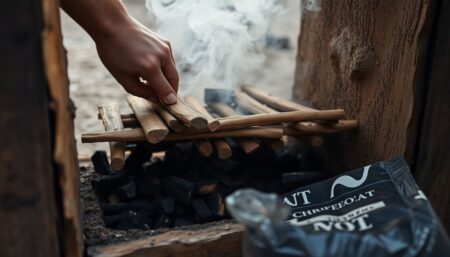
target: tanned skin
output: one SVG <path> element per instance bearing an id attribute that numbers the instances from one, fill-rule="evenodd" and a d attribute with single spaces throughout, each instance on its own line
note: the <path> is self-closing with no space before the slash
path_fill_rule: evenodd
<path id="1" fill-rule="evenodd" d="M 129 93 L 147 99 L 153 102 L 163 102 L 167 104 L 175 104 L 179 79 L 172 53 L 170 43 L 165 39 L 150 30 L 130 16 L 120 0 L 61 0 L 63 10 L 85 29 L 95 42 L 99 56 L 105 66 L 114 77 L 124 88 Z"/>

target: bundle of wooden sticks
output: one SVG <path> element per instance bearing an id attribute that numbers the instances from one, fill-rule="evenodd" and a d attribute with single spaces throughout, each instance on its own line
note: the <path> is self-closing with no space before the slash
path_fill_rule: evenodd
<path id="1" fill-rule="evenodd" d="M 232 153 L 227 139 L 232 139 L 247 153 L 251 153 L 263 143 L 282 148 L 285 136 L 292 136 L 316 146 L 323 144 L 321 135 L 356 129 L 359 123 L 355 120 L 345 120 L 345 113 L 344 109 L 319 110 L 301 105 L 270 94 L 252 86 L 244 86 L 239 90 L 235 91 L 212 89 L 205 90 L 205 107 L 197 98 L 190 96 L 183 98 L 179 97 L 177 104 L 169 106 L 158 105 L 134 96 L 128 96 L 128 103 L 134 114 L 120 115 L 117 104 L 107 104 L 99 106 L 99 117 L 103 122 L 106 131 L 102 132 L 82 134 L 82 143 L 105 142 L 110 142 L 111 150 L 111 165 L 113 170 L 119 170 L 123 167 L 126 144 L 132 142 L 145 141 L 160 145 L 164 142 L 173 141 L 192 141 L 203 156 L 210 156 L 215 150 L 220 158 L 225 159 L 230 157 Z"/>

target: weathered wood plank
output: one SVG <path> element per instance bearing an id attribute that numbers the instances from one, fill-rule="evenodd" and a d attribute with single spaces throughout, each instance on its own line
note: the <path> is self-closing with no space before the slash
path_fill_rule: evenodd
<path id="1" fill-rule="evenodd" d="M 450 138 L 448 134 L 450 130 L 450 103 L 449 99 L 450 95 L 450 30 L 450 1 L 441 1 L 441 5 L 438 9 L 438 19 L 433 46 L 434 51 L 430 58 L 430 64 L 428 90 L 424 115 L 415 169 L 415 174 L 420 186 L 426 194 L 445 226 L 447 231 L 450 231 L 450 192 L 449 188 L 450 182 Z"/>
<path id="2" fill-rule="evenodd" d="M 61 247 L 59 239 L 57 222 L 59 213 L 55 197 L 55 180 L 52 159 L 52 136 L 50 132 L 50 122 L 47 92 L 44 74 L 41 38 L 42 22 L 40 1 L 22 0 L 16 1 L 1 1 L 0 7 L 0 68 L 0 150 L 0 256 L 5 257 L 30 256 L 47 257 L 60 256 Z"/>
<path id="3" fill-rule="evenodd" d="M 214 226 L 203 230 L 174 230 L 160 235 L 118 244 L 88 248 L 88 256 L 93 257 L 139 257 L 144 256 L 161 257 L 172 256 L 195 257 L 238 257 L 242 256 L 242 250 L 241 246 L 243 237 L 243 227 L 238 224 L 226 224 Z"/>
<path id="4" fill-rule="evenodd" d="M 48 86 L 47 91 L 51 99 L 52 105 L 52 124 L 51 130 L 53 133 L 53 157 L 54 165 L 57 170 L 57 176 L 55 188 L 58 188 L 59 197 L 58 198 L 62 214 L 60 222 L 62 226 L 60 233 L 63 237 L 61 255 L 68 257 L 81 257 L 83 250 L 83 242 L 81 228 L 81 224 L 79 194 L 79 173 L 76 148 L 75 144 L 73 120 L 75 111 L 72 102 L 69 97 L 69 84 L 67 72 L 67 64 L 62 42 L 60 18 L 59 0 L 41 0 L 43 28 L 41 38 L 42 36 L 45 72 Z"/>
<path id="5" fill-rule="evenodd" d="M 418 120 L 421 110 L 427 44 L 429 38 L 436 1 L 410 0 L 393 1 L 389 0 L 371 1 L 347 0 L 338 1 L 322 0 L 320 13 L 304 10 L 302 18 L 296 73 L 296 85 L 293 93 L 298 100 L 310 102 L 314 107 L 319 109 L 344 108 L 349 116 L 359 121 L 361 127 L 358 131 L 337 136 L 328 141 L 326 149 L 327 156 L 333 156 L 328 162 L 329 168 L 335 171 L 347 170 L 366 164 L 403 154 L 410 162 L 413 158 L 418 128 Z"/>

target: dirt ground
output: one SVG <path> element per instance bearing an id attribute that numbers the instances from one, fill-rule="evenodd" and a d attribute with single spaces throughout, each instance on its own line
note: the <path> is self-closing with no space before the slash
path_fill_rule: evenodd
<path id="1" fill-rule="evenodd" d="M 97 119 L 97 105 L 111 101 L 119 103 L 122 113 L 130 112 L 125 99 L 126 93 L 123 89 L 108 72 L 102 64 L 97 55 L 94 42 L 89 37 L 72 19 L 63 13 L 62 20 L 64 44 L 68 52 L 70 87 L 71 96 L 77 107 L 75 126 L 78 151 L 80 157 L 88 157 L 96 150 L 102 149 L 107 150 L 109 145 L 105 143 L 91 144 L 81 144 L 80 135 L 88 132 L 103 131 L 102 123 Z M 248 81 L 280 96 L 290 97 L 294 79 L 295 59 L 300 17 L 299 1 L 293 0 L 281 0 L 285 7 L 285 14 L 271 24 L 270 34 L 280 37 L 289 37 L 290 48 L 286 50 L 281 50 L 270 48 L 265 49 L 267 58 L 262 68 L 250 74 Z M 123 0 L 129 11 L 135 18 L 151 28 L 152 23 L 145 8 L 144 0 Z"/>

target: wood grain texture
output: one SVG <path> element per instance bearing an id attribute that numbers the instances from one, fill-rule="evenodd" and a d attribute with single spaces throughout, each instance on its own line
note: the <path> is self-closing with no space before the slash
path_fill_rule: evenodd
<path id="1" fill-rule="evenodd" d="M 262 90 L 254 86 L 243 86 L 241 90 L 253 98 L 264 104 L 265 104 L 278 111 L 286 112 L 291 111 L 311 111 L 316 110 L 301 104 L 290 101 L 278 96 L 273 95 Z M 266 113 L 273 112 L 269 109 L 266 109 Z"/>
<path id="2" fill-rule="evenodd" d="M 449 99 L 450 95 L 450 29 L 450 1 L 441 1 L 441 5 L 438 9 L 435 31 L 435 36 L 432 47 L 434 51 L 430 56 L 428 91 L 418 150 L 415 168 L 415 174 L 420 186 L 427 196 L 444 225 L 447 231 L 450 232 L 450 160 L 449 156 L 450 150 L 450 139 L 449 135 L 450 127 L 450 103 Z"/>
<path id="3" fill-rule="evenodd" d="M 274 128 L 254 127 L 256 128 L 251 128 L 232 130 L 213 132 L 185 132 L 170 134 L 162 140 L 165 141 L 180 141 L 200 139 L 211 138 L 247 138 L 252 137 L 259 138 L 280 139 L 283 135 L 283 128 Z M 141 141 L 146 139 L 145 132 L 141 129 L 130 129 L 122 131 L 103 132 L 93 133 L 84 133 L 81 138 L 83 143 L 105 142 L 116 141 Z"/>
<path id="4" fill-rule="evenodd" d="M 282 123 L 295 123 L 300 121 L 333 120 L 337 120 L 345 117 L 344 110 L 337 109 L 335 110 L 307 111 L 293 111 L 276 113 L 264 114 L 256 114 L 252 115 L 242 116 L 227 117 L 218 119 L 220 126 L 220 130 L 230 129 L 234 129 L 252 126 L 256 126 L 275 125 Z"/>
<path id="5" fill-rule="evenodd" d="M 63 218 L 56 199 L 56 172 L 53 165 L 52 146 L 53 136 L 50 131 L 51 121 L 43 61 L 41 34 L 43 28 L 40 1 L 19 0 L 17 1 L 4 1 L 0 3 L 0 29 L 2 36 L 0 47 L 0 131 L 1 135 L 0 140 L 0 256 L 5 257 L 30 256 L 45 257 L 54 257 L 59 256 L 63 247 L 60 243 L 58 232 L 61 228 L 56 221 Z"/>
<path id="6" fill-rule="evenodd" d="M 214 149 L 212 145 L 208 140 L 203 139 L 199 139 L 197 140 L 193 140 L 193 144 L 201 155 L 205 157 L 207 157 L 211 156 L 214 151 Z"/>
<path id="7" fill-rule="evenodd" d="M 202 230 L 189 231 L 180 229 L 172 231 L 159 235 L 123 243 L 113 245 L 94 247 L 88 250 L 88 257 L 139 257 L 144 256 L 161 257 L 172 256 L 195 257 L 208 257 L 212 256 L 219 257 L 238 257 L 242 256 L 243 227 L 238 224 L 226 224 L 222 225 L 218 225 Z"/>
<path id="8" fill-rule="evenodd" d="M 106 131 L 114 131 L 123 130 L 124 128 L 119 110 L 118 104 L 112 103 L 108 104 L 100 105 L 98 108 L 99 113 Z M 124 167 L 125 161 L 125 142 L 109 142 L 110 148 L 111 169 L 114 171 L 120 171 Z"/>
<path id="9" fill-rule="evenodd" d="M 412 160 L 417 133 L 417 123 L 421 108 L 421 99 L 426 50 L 432 22 L 435 1 L 412 0 L 403 0 L 393 1 L 389 0 L 371 1 L 347 0 L 338 1 L 322 0 L 320 13 L 304 10 L 302 18 L 296 72 L 296 83 L 293 96 L 300 101 L 308 102 L 317 109 L 344 108 L 349 117 L 358 120 L 360 124 L 359 131 L 339 135 L 329 142 L 326 152 L 330 159 L 328 168 L 335 171 L 343 171 L 403 154 L 408 161 Z"/>
<path id="10" fill-rule="evenodd" d="M 221 103 L 214 103 L 216 104 L 211 104 L 210 106 L 214 111 L 215 112 L 223 117 L 227 117 L 238 116 L 241 115 L 238 113 L 229 106 L 225 104 Z M 240 147 L 246 154 L 249 154 L 255 151 L 260 147 L 260 143 L 257 141 L 253 139 L 234 139 L 236 142 Z"/>
<path id="11" fill-rule="evenodd" d="M 59 222 L 64 226 L 62 231 L 64 248 L 62 254 L 67 257 L 77 257 L 82 256 L 84 244 L 82 236 L 80 207 L 79 196 L 79 178 L 76 145 L 74 135 L 74 127 L 73 120 L 75 116 L 75 109 L 69 95 L 69 82 L 67 72 L 67 62 L 62 43 L 62 39 L 60 19 L 60 8 L 58 0 L 40 0 L 43 14 L 42 20 L 45 27 L 41 34 L 43 45 L 45 72 L 48 85 L 48 93 L 51 99 L 53 115 L 53 119 L 52 130 L 54 134 L 53 144 L 53 157 L 54 165 L 58 170 L 58 179 L 63 217 Z"/>
<path id="12" fill-rule="evenodd" d="M 151 143 L 158 143 L 162 141 L 169 133 L 169 129 L 158 114 L 153 106 L 153 104 L 146 100 L 135 96 L 129 95 L 127 99 L 128 103 L 130 107 L 133 111 L 136 117 L 139 121 L 148 141 Z"/>
<path id="13" fill-rule="evenodd" d="M 218 123 L 216 119 L 214 118 L 197 98 L 193 96 L 186 96 L 185 99 L 186 103 L 196 111 L 203 115 L 207 120 L 208 122 L 208 126 L 217 127 Z M 231 158 L 232 154 L 232 150 L 230 146 L 226 140 L 224 139 L 216 139 L 211 141 L 216 151 L 217 155 L 220 159 L 227 159 Z M 209 141 L 202 140 L 201 143 L 204 144 L 209 144 Z M 200 142 L 196 142 L 198 143 L 194 145 L 196 145 L 200 144 Z"/>
<path id="14" fill-rule="evenodd" d="M 182 132 L 185 127 L 185 125 L 179 120 L 169 112 L 163 107 L 159 105 L 160 106 L 152 105 L 154 106 L 156 110 L 165 122 L 166 124 L 172 131 L 177 132 Z"/>
<path id="15" fill-rule="evenodd" d="M 202 129 L 207 128 L 209 124 L 208 119 L 201 114 L 196 111 L 189 105 L 185 102 L 185 100 L 178 96 L 177 103 L 172 105 L 165 105 L 164 107 L 174 116 L 183 122 L 186 126 L 198 129 Z"/>
<path id="16" fill-rule="evenodd" d="M 203 115 L 203 117 L 207 120 L 208 126 L 208 128 L 214 128 L 218 126 L 219 125 L 217 121 L 206 109 L 203 105 L 198 98 L 197 98 L 193 96 L 186 96 L 185 99 L 186 103 L 196 111 Z"/>

